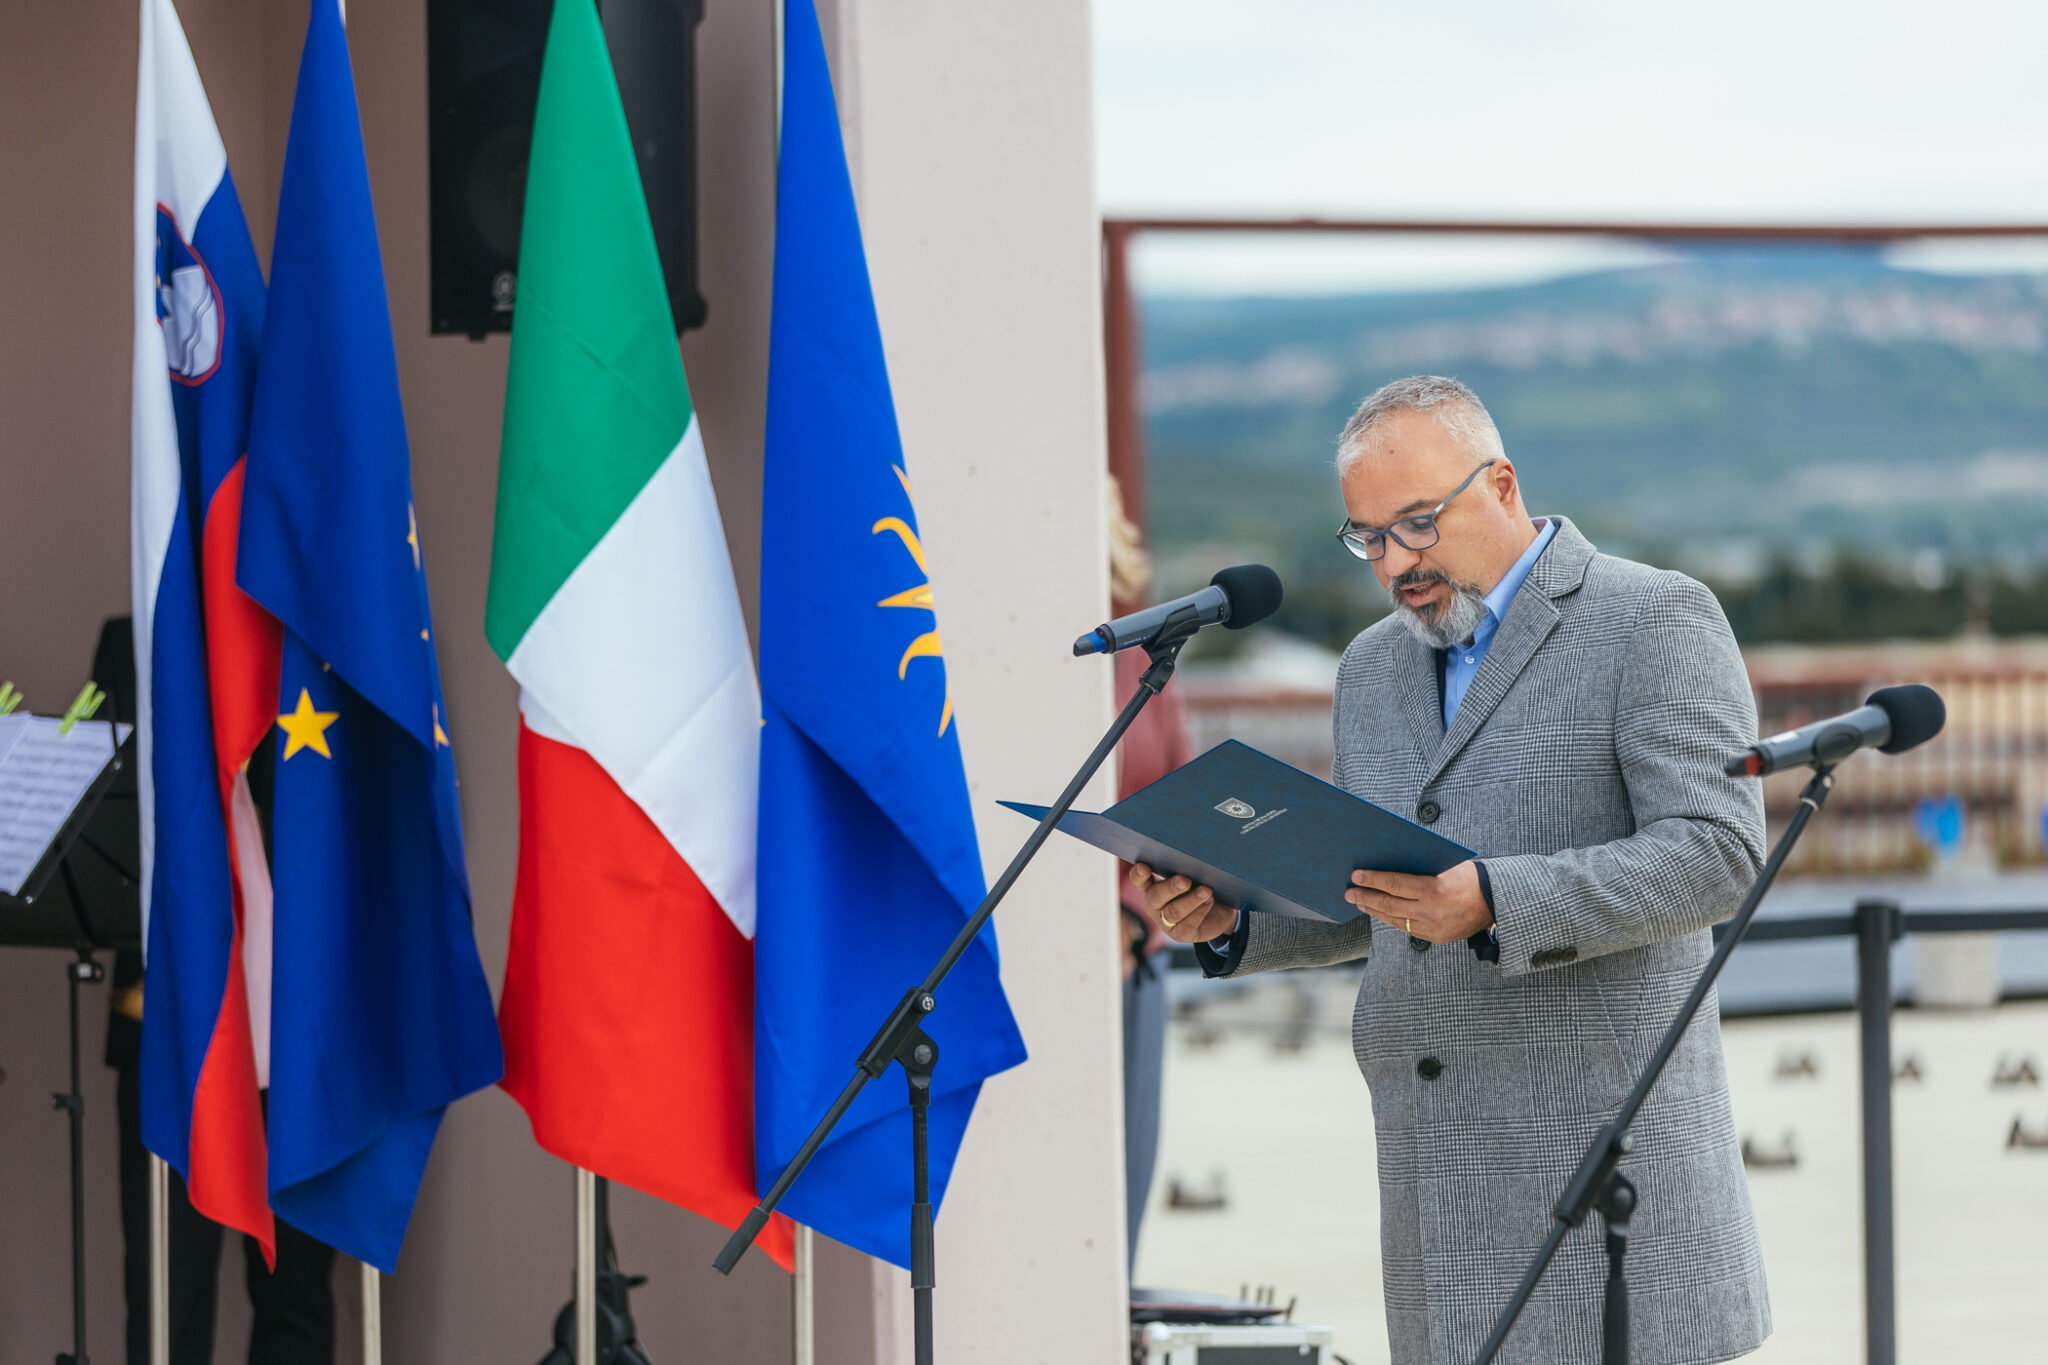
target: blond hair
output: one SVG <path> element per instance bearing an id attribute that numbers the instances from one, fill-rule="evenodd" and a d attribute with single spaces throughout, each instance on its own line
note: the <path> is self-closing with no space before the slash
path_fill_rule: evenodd
<path id="1" fill-rule="evenodd" d="M 1136 604 L 1149 586 L 1152 574 L 1151 560 L 1142 543 L 1142 533 L 1126 512 L 1120 485 L 1113 474 L 1107 477 L 1107 497 L 1110 574 L 1112 595 L 1117 602 Z"/>

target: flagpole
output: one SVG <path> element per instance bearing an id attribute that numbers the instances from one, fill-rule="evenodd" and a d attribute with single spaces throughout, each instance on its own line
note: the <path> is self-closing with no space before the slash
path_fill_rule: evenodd
<path id="1" fill-rule="evenodd" d="M 149 1157 L 149 1314 L 150 1334 L 149 1353 L 150 1365 L 170 1365 L 168 1309 L 168 1211 L 169 1195 L 168 1166 L 162 1158 L 151 1153 Z"/>
<path id="2" fill-rule="evenodd" d="M 578 1167 L 576 1173 L 575 1279 L 574 1288 L 575 1365 L 597 1365 L 596 1320 L 596 1288 L 597 1262 L 595 1204 L 595 1177 L 592 1171 Z"/>
<path id="3" fill-rule="evenodd" d="M 362 1328 L 362 1365 L 382 1365 L 381 1344 L 382 1331 L 381 1316 L 381 1277 L 377 1268 L 367 1262 L 359 1263 L 361 1278 Z"/>
<path id="4" fill-rule="evenodd" d="M 793 1288 L 794 1365 L 815 1365 L 814 1247 L 813 1230 L 808 1226 L 799 1224 L 794 1227 Z"/>
<path id="5" fill-rule="evenodd" d="M 793 1365 L 816 1365 L 814 1233 L 811 1227 L 798 1223 L 793 1226 Z M 772 51 L 776 161 L 779 167 L 783 113 L 786 37 L 786 0 L 773 0 Z"/>
<path id="6" fill-rule="evenodd" d="M 366 1262 L 359 1262 L 361 1281 L 362 1335 L 361 1350 L 363 1365 L 381 1365 L 381 1279 L 376 1268 Z M 346 10 L 347 0 L 337 0 L 337 12 L 345 29 L 347 19 Z"/>

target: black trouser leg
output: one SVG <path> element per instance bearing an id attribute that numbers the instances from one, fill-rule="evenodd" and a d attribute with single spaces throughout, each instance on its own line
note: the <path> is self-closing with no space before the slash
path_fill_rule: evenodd
<path id="1" fill-rule="evenodd" d="M 280 1220 L 276 1221 L 277 1259 L 275 1272 L 266 1267 L 259 1244 L 253 1238 L 244 1238 L 248 1290 L 253 1310 L 249 1365 L 331 1365 L 334 1359 L 335 1311 L 332 1284 L 335 1251 Z"/>

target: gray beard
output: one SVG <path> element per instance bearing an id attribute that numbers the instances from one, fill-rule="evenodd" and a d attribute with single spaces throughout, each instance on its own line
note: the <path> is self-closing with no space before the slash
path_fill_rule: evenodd
<path id="1" fill-rule="evenodd" d="M 1444 606 L 1431 609 L 1428 616 L 1403 604 L 1397 595 L 1393 597 L 1395 610 L 1405 627 L 1419 640 L 1435 649 L 1447 649 L 1471 637 L 1487 612 L 1483 595 L 1468 585 L 1447 583 L 1452 595 Z"/>

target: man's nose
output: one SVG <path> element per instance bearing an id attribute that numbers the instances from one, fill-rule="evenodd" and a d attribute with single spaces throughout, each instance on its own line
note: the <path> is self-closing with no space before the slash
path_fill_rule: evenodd
<path id="1" fill-rule="evenodd" d="M 1421 561 L 1421 555 L 1401 545 L 1390 536 L 1386 542 L 1386 552 L 1378 563 L 1384 585 L 1389 584 L 1395 579 L 1417 566 Z"/>

